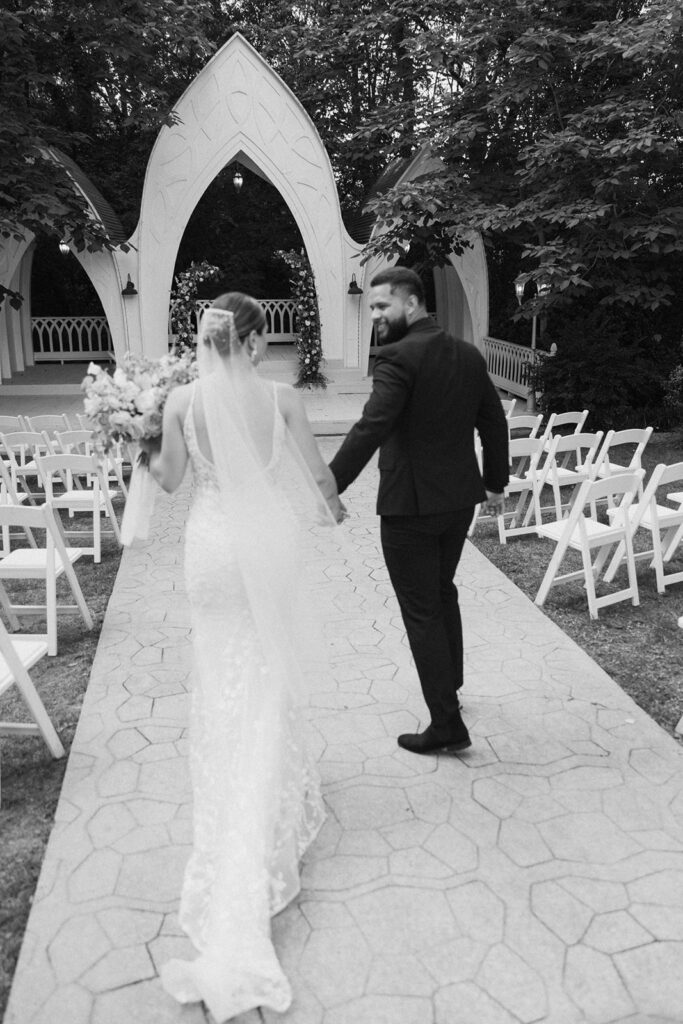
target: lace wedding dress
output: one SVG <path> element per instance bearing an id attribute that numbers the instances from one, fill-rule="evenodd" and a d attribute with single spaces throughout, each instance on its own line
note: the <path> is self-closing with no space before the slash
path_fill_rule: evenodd
<path id="1" fill-rule="evenodd" d="M 305 748 L 291 677 L 293 652 L 281 649 L 302 588 L 297 519 L 284 493 L 277 517 L 260 502 L 249 503 L 248 514 L 227 508 L 214 465 L 199 448 L 195 414 L 201 384 L 196 382 L 183 428 L 195 485 L 186 532 L 186 586 L 191 612 L 194 665 L 190 720 L 190 765 L 194 797 L 194 846 L 185 874 L 179 921 L 200 954 L 194 961 L 171 960 L 160 970 L 164 988 L 182 1003 L 203 1000 L 219 1023 L 259 1005 L 283 1012 L 291 1003 L 291 990 L 271 943 L 270 919 L 299 893 L 299 860 L 321 826 L 324 815 L 317 772 Z M 271 389 L 270 459 L 263 462 L 264 473 L 276 496 L 285 447 L 285 424 L 277 406 L 277 386 L 260 380 L 259 389 Z M 245 579 L 261 577 L 268 580 L 269 617 L 281 620 L 264 634 L 262 616 L 253 614 L 254 594 L 245 588 Z"/>

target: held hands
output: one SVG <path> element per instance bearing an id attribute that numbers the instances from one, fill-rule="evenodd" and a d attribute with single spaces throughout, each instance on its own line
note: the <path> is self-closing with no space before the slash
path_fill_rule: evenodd
<path id="1" fill-rule="evenodd" d="M 329 502 L 330 510 L 337 524 L 341 524 L 349 515 L 349 514 L 344 504 L 336 494 Z"/>
<path id="2" fill-rule="evenodd" d="M 504 493 L 489 492 L 487 489 L 486 494 L 486 500 L 484 504 L 484 510 L 487 515 L 497 516 L 503 514 L 505 505 L 505 497 Z"/>
<path id="3" fill-rule="evenodd" d="M 140 449 L 137 460 L 138 464 L 148 468 L 150 464 L 150 459 L 153 454 L 161 450 L 162 438 L 160 436 L 150 438 L 140 439 L 138 445 Z"/>

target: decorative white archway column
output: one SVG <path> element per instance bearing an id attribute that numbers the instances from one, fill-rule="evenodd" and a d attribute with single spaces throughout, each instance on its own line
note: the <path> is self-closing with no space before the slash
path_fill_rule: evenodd
<path id="1" fill-rule="evenodd" d="M 138 229 L 131 240 L 137 247 L 137 273 L 139 296 L 139 345 L 148 355 L 158 356 L 167 350 L 167 318 L 174 266 L 183 232 L 199 200 L 219 172 L 236 159 L 275 185 L 287 204 L 301 232 L 317 285 L 325 357 L 331 365 L 358 365 L 358 348 L 346 323 L 356 315 L 353 298 L 346 294 L 352 266 L 350 261 L 357 249 L 348 237 L 343 226 L 335 181 L 329 158 L 312 121 L 289 88 L 243 37 L 237 33 L 218 51 L 184 93 L 174 111 L 179 123 L 161 130 L 147 168 Z"/>

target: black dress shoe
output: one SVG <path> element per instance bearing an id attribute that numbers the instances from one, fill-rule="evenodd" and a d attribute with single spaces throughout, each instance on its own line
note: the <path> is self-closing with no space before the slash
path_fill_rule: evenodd
<path id="1" fill-rule="evenodd" d="M 463 750 L 471 746 L 471 741 L 467 730 L 463 724 L 462 731 L 458 735 L 449 739 L 444 739 L 436 735 L 429 725 L 422 733 L 408 734 L 403 734 L 399 736 L 397 741 L 399 746 L 413 753 L 426 754 L 445 749 L 456 751 Z"/>

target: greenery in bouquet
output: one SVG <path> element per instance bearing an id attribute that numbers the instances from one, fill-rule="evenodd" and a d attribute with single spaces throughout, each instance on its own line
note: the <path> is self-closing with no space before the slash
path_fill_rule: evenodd
<path id="1" fill-rule="evenodd" d="M 118 442 L 137 442 L 159 437 L 161 433 L 164 405 L 171 390 L 194 379 L 197 375 L 196 361 L 191 353 L 187 352 L 180 355 L 168 354 L 157 361 L 129 354 L 111 376 L 97 364 L 91 363 L 81 386 L 84 393 L 84 413 L 93 424 L 94 441 L 98 450 L 107 452 Z"/>
<path id="2" fill-rule="evenodd" d="M 279 257 L 289 266 L 291 272 L 290 281 L 292 292 L 292 299 L 296 307 L 297 323 L 296 345 L 299 362 L 299 371 L 295 387 L 327 387 L 328 380 L 321 370 L 323 359 L 321 341 L 321 329 L 315 281 L 309 262 L 305 254 L 292 250 L 278 252 Z"/>
<path id="3" fill-rule="evenodd" d="M 175 337 L 172 352 L 180 354 L 194 349 L 194 338 L 196 331 L 196 303 L 200 283 L 217 278 L 221 272 L 219 268 L 205 261 L 197 262 L 193 261 L 190 266 L 176 276 L 171 294 L 170 312 L 171 316 L 171 330 Z"/>

